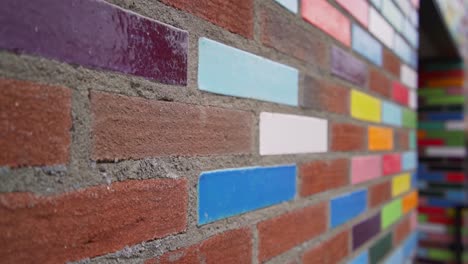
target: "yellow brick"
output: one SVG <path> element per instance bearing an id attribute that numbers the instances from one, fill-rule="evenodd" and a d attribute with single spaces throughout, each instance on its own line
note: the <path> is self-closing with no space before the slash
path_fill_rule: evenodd
<path id="1" fill-rule="evenodd" d="M 399 195 L 409 190 L 410 189 L 411 181 L 411 177 L 409 173 L 405 173 L 397 176 L 392 179 L 392 197 L 398 196 Z"/>
<path id="2" fill-rule="evenodd" d="M 381 122 L 381 102 L 380 100 L 361 92 L 352 89 L 351 94 L 351 114 L 353 118 L 374 122 Z"/>

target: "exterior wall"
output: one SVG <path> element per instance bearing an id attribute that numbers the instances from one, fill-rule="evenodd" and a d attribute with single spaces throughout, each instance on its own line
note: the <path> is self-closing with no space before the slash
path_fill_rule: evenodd
<path id="1" fill-rule="evenodd" d="M 415 232 L 417 196 L 413 179 L 416 166 L 416 86 L 418 1 L 312 0 L 293 1 L 253 0 L 187 0 L 135 1 L 61 0 L 39 1 L 15 0 L 0 6 L 0 181 L 0 259 L 8 263 L 57 263 L 80 261 L 87 263 L 334 263 L 342 261 L 353 263 L 401 263 L 410 258 L 418 240 Z"/>

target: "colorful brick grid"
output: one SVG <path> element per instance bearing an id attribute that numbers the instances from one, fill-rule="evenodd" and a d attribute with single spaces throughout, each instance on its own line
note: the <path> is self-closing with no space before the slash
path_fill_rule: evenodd
<path id="1" fill-rule="evenodd" d="M 253 262 L 358 263 L 394 262 L 411 258 L 416 239 L 413 221 L 418 200 L 413 175 L 416 165 L 415 141 L 427 140 L 429 148 L 437 140 L 444 139 L 448 148 L 458 145 L 460 122 L 451 120 L 452 116 L 428 113 L 429 125 L 447 127 L 451 134 L 442 136 L 429 131 L 416 140 L 416 92 L 417 6 L 407 0 L 392 1 L 342 0 L 273 0 L 264 2 L 224 0 L 196 1 L 162 0 L 153 6 L 139 0 L 131 5 L 116 5 L 96 0 L 70 1 L 50 1 L 46 4 L 20 0 L 0 8 L 0 17 L 8 19 L 6 30 L 0 32 L 0 55 L 19 61 L 18 66 L 0 71 L 0 112 L 16 119 L 6 119 L 7 127 L 0 127 L 0 147 L 10 150 L 0 154 L 0 173 L 5 166 L 19 181 L 0 186 L 0 213 L 7 221 L 0 229 L 0 239 L 9 242 L 0 254 L 6 262 L 62 262 L 102 258 L 134 250 L 129 259 L 150 264 L 178 261 L 186 263 L 249 263 Z M 458 104 L 461 96 L 452 75 L 438 82 L 428 79 L 431 85 L 452 85 L 443 100 L 430 91 L 422 105 Z M 430 178 L 460 180 L 458 174 L 429 175 L 430 168 L 420 168 Z M 430 206 L 447 206 L 441 198 L 422 201 Z M 48 174 L 64 174 L 58 186 Z M 460 199 L 459 192 L 447 192 L 446 197 Z M 428 189 L 441 189 L 436 181 L 427 184 Z M 28 81 L 11 79 L 26 72 Z M 34 26 L 22 22 L 30 16 Z M 31 185 L 23 185 L 26 173 Z M 28 250 L 28 255 L 20 254 L 19 249 Z M 44 214 L 52 216 L 44 222 Z M 52 74 L 40 75 L 41 70 Z"/>

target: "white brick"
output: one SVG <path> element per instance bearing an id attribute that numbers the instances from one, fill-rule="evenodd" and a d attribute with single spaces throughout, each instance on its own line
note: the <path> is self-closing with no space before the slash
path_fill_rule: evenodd
<path id="1" fill-rule="evenodd" d="M 385 45 L 389 48 L 392 48 L 393 40 L 395 32 L 394 31 L 393 27 L 381 16 L 378 11 L 373 8 L 370 8 L 369 21 L 369 31 L 378 39 Z"/>
<path id="2" fill-rule="evenodd" d="M 404 64 L 402 64 L 400 70 L 400 79 L 402 83 L 413 89 L 416 89 L 417 87 L 417 73 L 412 69 L 408 66 Z"/>

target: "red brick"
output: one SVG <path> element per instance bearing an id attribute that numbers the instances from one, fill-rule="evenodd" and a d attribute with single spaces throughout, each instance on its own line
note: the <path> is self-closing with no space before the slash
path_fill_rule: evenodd
<path id="1" fill-rule="evenodd" d="M 314 161 L 300 165 L 299 170 L 301 185 L 300 192 L 301 196 L 307 196 L 328 190 L 348 185 L 349 160 L 345 159 L 336 159 L 338 160 L 324 161 Z"/>
<path id="2" fill-rule="evenodd" d="M 66 88 L 21 81 L 0 79 L 0 166 L 10 166 L 10 167 L 66 164 L 69 159 L 69 150 L 71 141 L 70 130 L 72 125 L 71 116 L 71 91 Z"/>
<path id="3" fill-rule="evenodd" d="M 253 11 L 254 9 L 253 0 L 244 0 L 240 1 L 236 0 L 160 0 L 164 3 L 202 18 L 226 29 L 232 32 L 251 39 L 253 35 Z"/>
<path id="4" fill-rule="evenodd" d="M 327 63 L 327 47 L 323 40 L 319 35 L 309 31 L 298 25 L 296 21 L 285 15 L 274 11 L 266 7 L 261 14 L 261 37 L 262 43 L 305 62 L 319 66 L 324 68 L 328 68 Z"/>
<path id="5" fill-rule="evenodd" d="M 187 223 L 187 201 L 188 197 L 186 180 L 180 179 L 153 179 L 149 180 L 133 180 L 114 183 L 109 186 L 97 186 L 74 192 L 51 196 L 39 196 L 29 193 L 6 193 L 0 195 L 0 255 L 5 263 L 62 263 L 100 255 L 119 250 L 127 246 L 177 233 L 185 230 Z"/>
<path id="6" fill-rule="evenodd" d="M 98 160 L 129 159 L 174 155 L 206 155 L 250 153 L 252 144 L 252 127 L 253 119 L 251 113 L 214 107 L 197 106 L 173 102 L 167 102 L 130 97 L 97 92 L 91 92 L 91 101 L 93 117 L 93 159 Z"/>
<path id="7" fill-rule="evenodd" d="M 384 48 L 384 52 L 383 65 L 386 71 L 387 71 L 399 78 L 400 74 L 400 61 L 397 56 L 394 55 L 391 50 L 385 49 Z"/>
<path id="8" fill-rule="evenodd" d="M 166 253 L 158 258 L 151 259 L 146 261 L 145 264 L 183 264 L 204 263 L 209 264 L 224 263 L 229 264 L 250 263 L 252 258 L 252 236 L 249 229 L 239 229 L 237 230 L 227 231 L 209 238 L 201 243 L 182 249 Z"/>
<path id="9" fill-rule="evenodd" d="M 250 263 L 252 259 L 252 239 L 250 231 L 246 228 L 241 230 L 236 230 L 224 233 L 208 240 L 202 243 L 200 247 L 200 258 L 205 260 L 205 264 L 212 264 L 223 263 L 227 264 Z"/>
<path id="10" fill-rule="evenodd" d="M 411 219 L 410 217 L 406 217 L 406 218 L 397 224 L 394 230 L 394 236 L 393 234 L 394 241 L 393 245 L 398 246 L 404 240 L 405 240 L 408 235 L 410 234 L 411 230 Z"/>
<path id="11" fill-rule="evenodd" d="M 370 89 L 379 94 L 390 98 L 392 93 L 392 92 L 390 84 L 390 80 L 381 72 L 380 71 L 375 69 L 371 69 L 369 75 L 369 85 Z"/>
<path id="12" fill-rule="evenodd" d="M 339 263 L 350 253 L 349 246 L 349 231 L 345 230 L 340 233 L 329 240 L 320 244 L 320 245 L 306 252 L 303 256 L 303 264 L 318 264 L 316 263 L 325 264 L 332 264 Z"/>
<path id="13" fill-rule="evenodd" d="M 303 88 L 303 95 L 299 98 L 301 98 L 300 104 L 302 108 L 307 108 L 336 113 L 339 114 L 348 114 L 349 106 L 349 89 L 335 83 L 332 83 L 317 79 L 313 77 L 307 75 L 304 77 Z"/>
<path id="14" fill-rule="evenodd" d="M 332 123 L 331 125 L 332 135 L 331 151 L 355 151 L 364 150 L 366 147 L 366 136 L 367 132 L 365 128 L 356 125 L 343 123 Z"/>
<path id="15" fill-rule="evenodd" d="M 408 150 L 409 148 L 409 139 L 408 132 L 405 130 L 396 130 L 397 132 L 396 134 L 398 147 L 402 150 Z"/>
<path id="16" fill-rule="evenodd" d="M 391 185 L 390 181 L 389 181 L 381 183 L 377 184 L 376 184 L 370 187 L 369 188 L 370 195 L 369 202 L 369 206 L 372 208 L 377 207 L 381 205 L 387 201 L 391 199 Z"/>
<path id="17" fill-rule="evenodd" d="M 321 203 L 321 204 L 296 210 L 272 219 L 266 220 L 258 224 L 259 246 L 259 260 L 264 261 L 284 252 L 291 248 L 304 242 L 310 240 L 326 231 L 327 225 L 327 208 L 325 203 Z"/>

